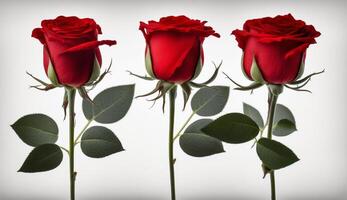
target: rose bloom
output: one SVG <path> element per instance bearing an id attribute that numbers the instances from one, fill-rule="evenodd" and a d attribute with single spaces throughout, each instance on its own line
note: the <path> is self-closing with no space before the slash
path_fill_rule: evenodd
<path id="1" fill-rule="evenodd" d="M 302 74 L 301 67 L 303 67 L 305 59 L 306 51 L 310 44 L 316 43 L 315 38 L 321 35 L 312 25 L 306 25 L 304 21 L 295 19 L 291 14 L 283 16 L 279 15 L 273 18 L 268 17 L 257 19 L 248 20 L 244 23 L 243 30 L 234 30 L 232 33 L 236 38 L 239 47 L 242 48 L 244 54 L 242 64 L 243 62 L 243 69 L 248 78 L 252 80 L 251 70 L 254 59 L 258 67 L 265 82 L 272 84 L 284 84 L 289 83 L 299 78 Z"/>
<path id="2" fill-rule="evenodd" d="M 146 40 L 146 65 L 148 73 L 155 78 L 173 83 L 178 83 L 180 84 L 191 80 L 199 74 L 204 61 L 203 49 L 202 45 L 204 41 L 205 37 L 212 35 L 216 37 L 221 37 L 210 27 L 205 25 L 206 21 L 194 20 L 184 16 L 168 16 L 160 19 L 159 22 L 153 21 L 149 21 L 148 23 L 140 22 L 139 28 L 143 33 Z"/>
<path id="3" fill-rule="evenodd" d="M 96 63 L 100 67 L 102 62 L 100 50 L 99 50 L 98 46 L 106 44 L 110 46 L 116 44 L 116 41 L 112 40 L 106 40 L 98 41 L 98 34 L 102 34 L 100 26 L 92 19 L 88 18 L 81 19 L 74 16 L 68 17 L 60 16 L 55 19 L 42 20 L 41 24 L 42 28 L 35 28 L 32 32 L 32 37 L 37 38 L 43 45 L 44 68 L 47 75 L 48 75 L 50 63 L 51 63 L 59 83 L 59 84 L 74 87 L 79 87 L 88 82 L 91 77 L 93 71 L 93 67 Z"/>

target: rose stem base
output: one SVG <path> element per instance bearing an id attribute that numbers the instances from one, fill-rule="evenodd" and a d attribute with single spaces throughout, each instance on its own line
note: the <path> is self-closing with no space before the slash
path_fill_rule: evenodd
<path id="1" fill-rule="evenodd" d="M 176 86 L 169 91 L 170 107 L 169 134 L 169 161 L 170 175 L 171 195 L 171 200 L 175 200 L 176 199 L 175 188 L 175 182 L 174 163 L 175 163 L 173 154 L 174 130 L 174 124 L 175 106 L 175 102 L 176 90 Z"/>
<path id="2" fill-rule="evenodd" d="M 75 183 L 76 173 L 74 170 L 74 124 L 74 115 L 75 117 L 74 108 L 75 98 L 76 90 L 72 88 L 68 88 L 67 91 L 68 96 L 69 116 L 69 162 L 70 166 L 69 170 L 70 174 L 70 200 L 75 200 Z"/>
<path id="3" fill-rule="evenodd" d="M 272 131 L 274 116 L 277 100 L 279 95 L 282 91 L 283 90 L 283 86 L 277 86 L 271 85 L 269 88 L 269 99 L 268 104 L 269 102 L 268 113 L 268 120 L 267 118 L 268 124 L 268 131 L 267 135 L 268 139 L 272 139 Z M 271 200 L 276 200 L 276 195 L 275 178 L 275 174 L 273 169 L 270 173 L 271 192 Z"/>

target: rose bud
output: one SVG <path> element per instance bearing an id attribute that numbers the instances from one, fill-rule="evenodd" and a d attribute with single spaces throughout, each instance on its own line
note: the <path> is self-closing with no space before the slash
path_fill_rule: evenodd
<path id="1" fill-rule="evenodd" d="M 32 32 L 32 37 L 37 38 L 43 45 L 44 68 L 47 75 L 54 85 L 63 85 L 77 88 L 92 82 L 98 77 L 101 64 L 102 63 L 101 54 L 98 46 L 106 44 L 110 46 L 116 44 L 116 41 L 112 40 L 104 40 L 98 41 L 98 34 L 102 34 L 100 26 L 92 19 L 88 18 L 80 18 L 73 16 L 70 17 L 60 16 L 55 19 L 42 20 L 41 24 L 42 28 L 35 28 Z"/>
<path id="2" fill-rule="evenodd" d="M 236 38 L 239 47 L 243 50 L 242 67 L 245 74 L 249 79 L 262 83 L 277 84 L 281 85 L 291 83 L 301 77 L 305 61 L 306 51 L 310 44 L 316 43 L 315 38 L 321 35 L 312 25 L 306 25 L 304 21 L 294 19 L 292 15 L 288 14 L 283 16 L 279 15 L 273 18 L 268 17 L 257 19 L 248 20 L 244 23 L 243 30 L 234 30 L 232 33 Z"/>
<path id="3" fill-rule="evenodd" d="M 149 21 L 148 24 L 141 22 L 139 28 L 143 33 L 146 40 L 146 49 L 145 53 L 146 59 L 146 65 L 147 71 L 151 77 L 168 82 L 181 84 L 197 77 L 201 70 L 204 60 L 203 49 L 202 45 L 204 41 L 205 37 L 212 35 L 216 37 L 221 37 L 210 27 L 205 25 L 206 21 L 194 20 L 184 16 L 168 16 L 160 19 L 159 22 L 153 21 Z"/>

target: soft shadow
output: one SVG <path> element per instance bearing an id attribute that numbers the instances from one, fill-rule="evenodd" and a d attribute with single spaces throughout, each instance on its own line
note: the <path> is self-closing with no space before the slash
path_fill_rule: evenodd
<path id="1" fill-rule="evenodd" d="M 111 196 L 103 197 L 99 196 L 97 197 L 93 197 L 83 198 L 83 200 L 113 200 L 117 199 L 122 200 L 163 200 L 163 198 L 161 197 L 156 197 L 150 196 L 152 197 L 146 196 L 132 196 L 128 195 L 130 196 Z"/>
<path id="2" fill-rule="evenodd" d="M 283 198 L 283 200 L 345 200 L 345 198 L 344 197 L 338 198 L 334 197 L 336 198 L 328 197 L 292 197 L 288 198 Z"/>
<path id="3" fill-rule="evenodd" d="M 5 197 L 1 197 L 0 199 L 3 200 L 61 200 L 61 199 L 49 197 L 44 197 L 40 196 L 42 197 L 9 197 L 11 198 Z"/>
<path id="4" fill-rule="evenodd" d="M 255 198 L 246 197 L 234 196 L 205 196 L 201 197 L 190 197 L 182 199 L 183 200 L 258 200 Z"/>

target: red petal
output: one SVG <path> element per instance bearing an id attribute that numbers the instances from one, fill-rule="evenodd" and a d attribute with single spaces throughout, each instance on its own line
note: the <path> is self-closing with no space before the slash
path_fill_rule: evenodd
<path id="1" fill-rule="evenodd" d="M 158 79 L 165 80 L 169 80 L 174 74 L 182 65 L 191 51 L 194 46 L 196 46 L 197 40 L 196 35 L 192 34 L 173 32 L 156 32 L 151 35 L 149 42 L 152 60 L 153 70 L 155 75 Z M 192 66 L 188 66 L 188 68 L 194 68 L 190 71 L 194 71 L 196 66 L 196 61 Z M 196 49 L 198 50 L 197 54 L 199 54 L 199 48 Z M 190 74 L 189 78 L 192 76 Z"/>
<path id="2" fill-rule="evenodd" d="M 197 64 L 199 58 L 202 53 L 202 49 L 199 48 L 203 46 L 199 44 L 199 42 L 198 42 L 196 43 L 195 43 L 186 56 L 184 60 L 181 64 L 175 71 L 172 75 L 168 80 L 168 81 L 181 84 L 182 83 L 183 83 L 192 79 L 195 73 Z"/>
<path id="3" fill-rule="evenodd" d="M 46 43 L 43 31 L 42 32 L 42 28 L 36 28 L 32 31 L 32 35 L 31 36 L 37 39 L 43 44 L 44 44 Z"/>
<path id="4" fill-rule="evenodd" d="M 310 44 L 308 43 L 304 43 L 306 44 L 303 44 L 291 50 L 285 54 L 285 59 L 287 59 L 298 54 L 305 52 L 305 51 L 309 46 Z"/>
<path id="5" fill-rule="evenodd" d="M 101 41 L 92 41 L 84 43 L 71 47 L 72 48 L 67 49 L 60 54 L 63 54 L 68 53 L 79 52 L 81 51 L 93 49 L 101 45 L 106 45 L 104 44 L 111 46 L 116 44 L 116 41 L 114 40 L 103 40 Z"/>

